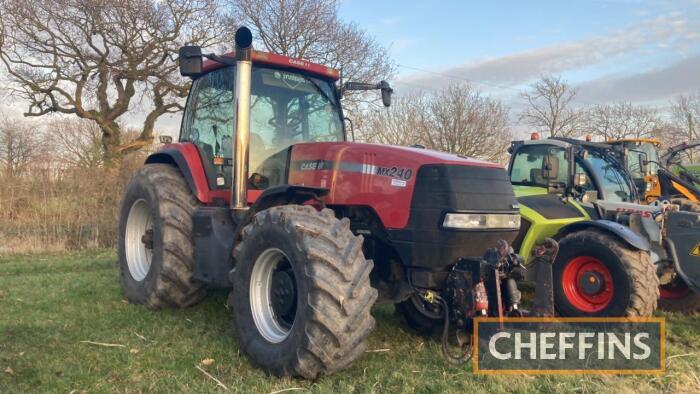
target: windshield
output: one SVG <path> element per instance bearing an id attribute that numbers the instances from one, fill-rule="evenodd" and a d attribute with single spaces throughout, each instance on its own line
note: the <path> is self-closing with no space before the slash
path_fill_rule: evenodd
<path id="1" fill-rule="evenodd" d="M 293 72 L 269 67 L 254 66 L 252 71 L 251 90 L 249 165 L 250 174 L 258 173 L 266 176 L 266 187 L 285 183 L 287 149 L 293 144 L 301 142 L 341 141 L 345 139 L 340 107 L 333 82 L 307 75 L 298 70 Z M 199 150 L 207 170 L 207 177 L 212 188 L 230 187 L 230 166 L 224 167 L 224 177 L 217 175 L 220 171 L 212 167 L 214 157 L 232 158 L 232 138 L 235 124 L 233 103 L 235 67 L 225 67 L 208 73 L 194 81 L 183 120 L 180 140 L 193 142 Z"/>
<path id="2" fill-rule="evenodd" d="M 647 171 L 651 174 L 656 174 L 658 167 L 658 156 L 656 146 L 651 143 L 645 143 L 637 144 L 633 142 L 631 143 L 625 143 L 624 147 L 627 149 L 625 157 L 627 162 L 626 165 L 631 177 L 634 179 L 643 179 L 646 174 L 642 171 L 643 165 L 642 161 L 647 160 Z"/>
<path id="3" fill-rule="evenodd" d="M 553 159 L 558 160 L 558 167 L 557 178 L 549 181 L 552 182 L 567 184 L 568 163 L 565 157 L 565 153 L 564 149 L 557 147 L 545 145 L 536 145 L 534 146 L 523 146 L 517 152 L 512 162 L 510 170 L 511 183 L 516 185 L 529 186 L 548 187 L 549 182 L 543 176 L 543 163 L 544 157 L 548 155 Z"/>
<path id="4" fill-rule="evenodd" d="M 605 200 L 620 202 L 634 202 L 633 194 L 630 188 L 629 181 L 613 159 L 598 152 L 589 150 L 585 160 L 594 174 L 594 179 L 597 179 L 599 183 L 598 187 Z"/>

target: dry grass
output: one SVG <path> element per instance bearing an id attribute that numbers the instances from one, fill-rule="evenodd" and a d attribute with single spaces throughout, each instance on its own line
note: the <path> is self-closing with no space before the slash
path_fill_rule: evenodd
<path id="1" fill-rule="evenodd" d="M 119 165 L 107 168 L 101 166 L 92 168 L 76 167 L 63 167 L 56 163 L 43 163 L 20 175 L 0 175 L 0 230 L 0 254 L 23 252 L 74 250 L 86 248 L 113 247 L 116 237 L 116 219 L 122 191 L 134 170 L 142 163 L 143 155 L 134 155 L 124 159 Z"/>

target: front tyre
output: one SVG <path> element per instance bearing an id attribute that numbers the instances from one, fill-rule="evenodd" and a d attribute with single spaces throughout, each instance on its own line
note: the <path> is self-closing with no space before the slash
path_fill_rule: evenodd
<path id="1" fill-rule="evenodd" d="M 276 376 L 300 376 L 313 380 L 320 375 L 329 375 L 348 366 L 364 352 L 366 338 L 375 325 L 370 310 L 377 297 L 377 291 L 370 286 L 369 275 L 374 264 L 363 257 L 361 237 L 351 234 L 348 219 L 338 220 L 328 208 L 320 212 L 310 206 L 288 205 L 275 207 L 257 213 L 252 222 L 244 228 L 241 241 L 234 251 L 233 289 L 229 301 L 241 350 L 246 354 L 254 365 Z"/>
<path id="2" fill-rule="evenodd" d="M 128 301 L 155 309 L 166 307 L 182 308 L 195 304 L 204 298 L 205 292 L 203 283 L 192 280 L 193 264 L 192 214 L 198 205 L 197 201 L 192 195 L 182 176 L 176 168 L 165 164 L 148 164 L 136 172 L 128 185 L 122 202 L 119 220 L 118 245 L 118 262 L 122 291 Z"/>
<path id="3" fill-rule="evenodd" d="M 659 282 L 648 253 L 630 248 L 612 235 L 592 230 L 585 230 L 566 235 L 559 243 L 559 253 L 553 266 L 555 306 L 560 315 L 576 317 L 583 316 L 610 316 L 617 317 L 650 316 L 656 308 L 659 295 Z"/>

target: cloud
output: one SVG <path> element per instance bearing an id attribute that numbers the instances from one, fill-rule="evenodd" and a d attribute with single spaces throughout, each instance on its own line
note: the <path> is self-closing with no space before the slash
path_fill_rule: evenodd
<path id="1" fill-rule="evenodd" d="M 649 51 L 662 44 L 680 50 L 694 47 L 697 41 L 696 37 L 700 32 L 700 24 L 688 22 L 685 15 L 667 14 L 634 25 L 606 36 L 597 36 L 574 42 L 569 42 L 520 52 L 500 57 L 473 62 L 442 70 L 434 70 L 441 75 L 423 73 L 410 75 L 401 79 L 402 82 L 416 86 L 427 86 L 438 88 L 460 79 L 464 79 L 482 83 L 515 86 L 528 82 L 544 74 L 558 74 L 602 63 L 632 53 Z"/>
<path id="2" fill-rule="evenodd" d="M 587 102 L 602 102 L 625 101 L 637 102 L 667 100 L 679 94 L 700 91 L 700 54 L 698 54 L 662 68 L 658 68 L 650 71 L 631 75 L 615 75 L 607 76 L 578 85 L 579 93 L 576 101 Z"/>

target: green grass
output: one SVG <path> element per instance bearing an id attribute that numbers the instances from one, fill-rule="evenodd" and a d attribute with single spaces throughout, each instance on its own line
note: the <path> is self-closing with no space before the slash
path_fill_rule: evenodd
<path id="1" fill-rule="evenodd" d="M 665 376 L 474 376 L 470 366 L 453 366 L 443 362 L 438 342 L 419 337 L 403 327 L 390 306 L 380 306 L 373 309 L 378 326 L 369 338 L 368 349 L 388 349 L 388 351 L 367 353 L 348 370 L 314 382 L 270 377 L 252 367 L 240 352 L 231 329 L 230 316 L 224 306 L 225 292 L 214 292 L 201 304 L 185 310 L 148 311 L 142 307 L 126 303 L 121 296 L 113 251 L 0 257 L 0 393 L 27 392 L 164 392 L 214 392 L 223 390 L 196 368 L 197 365 L 222 381 L 231 391 L 267 393 L 290 388 L 300 388 L 314 392 L 416 392 L 420 393 L 481 391 L 498 392 L 633 392 L 637 391 L 700 392 L 700 316 L 667 315 L 669 362 Z M 87 344 L 80 341 L 91 341 L 125 345 L 111 348 Z M 211 366 L 201 366 L 200 361 L 207 358 L 216 360 Z"/>

